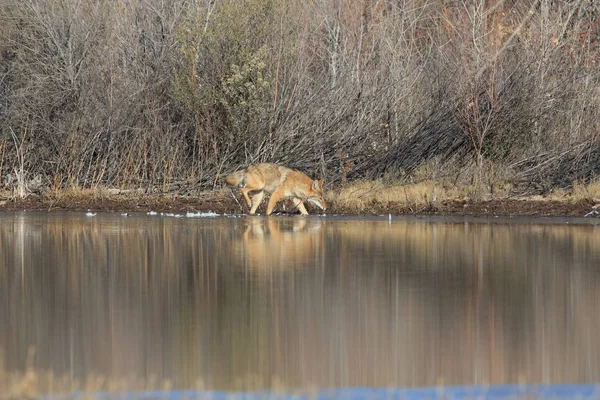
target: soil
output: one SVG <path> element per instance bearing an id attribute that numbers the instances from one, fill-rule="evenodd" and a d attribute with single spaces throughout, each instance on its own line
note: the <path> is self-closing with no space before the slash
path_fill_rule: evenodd
<path id="1" fill-rule="evenodd" d="M 80 211 L 121 212 L 145 212 L 150 211 L 176 213 L 194 212 L 247 213 L 248 209 L 242 198 L 226 190 L 211 192 L 206 192 L 196 196 L 153 195 L 67 196 L 56 198 L 47 196 L 31 195 L 23 199 L 0 199 L 0 211 Z M 600 205 L 591 200 L 581 200 L 577 202 L 549 200 L 531 200 L 500 199 L 475 202 L 461 200 L 437 202 L 437 204 L 418 207 L 409 207 L 400 202 L 385 203 L 377 202 L 362 205 L 360 209 L 354 209 L 333 204 L 328 204 L 327 215 L 380 215 L 390 213 L 394 215 L 449 215 L 480 216 L 512 216 L 547 217 L 551 216 L 572 217 L 600 217 L 595 211 Z M 281 202 L 275 211 L 285 213 L 294 213 L 292 205 L 286 202 Z M 308 209 L 310 213 L 319 213 L 309 205 Z M 264 211 L 266 200 L 259 209 L 259 213 Z"/>

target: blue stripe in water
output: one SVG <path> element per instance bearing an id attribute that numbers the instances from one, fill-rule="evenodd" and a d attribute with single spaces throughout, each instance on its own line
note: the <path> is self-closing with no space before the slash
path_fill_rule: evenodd
<path id="1" fill-rule="evenodd" d="M 82 393 L 76 393 L 69 395 L 48 395 L 41 397 L 45 400 L 207 400 L 313 400 L 339 399 L 348 400 L 360 399 L 379 400 L 446 400 L 529 399 L 551 399 L 555 400 L 578 399 L 600 399 L 600 384 L 590 384 L 588 385 L 522 385 L 472 386 L 453 386 L 429 388 L 403 389 L 379 388 L 353 388 L 323 389 L 312 393 L 305 390 L 298 390 L 290 391 L 286 394 L 267 392 L 229 392 L 207 391 L 170 391 L 110 393 L 106 392 Z"/>

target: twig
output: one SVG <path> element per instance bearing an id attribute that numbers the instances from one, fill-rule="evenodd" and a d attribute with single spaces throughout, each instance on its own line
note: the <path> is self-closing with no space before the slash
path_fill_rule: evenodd
<path id="1" fill-rule="evenodd" d="M 231 191 L 230 189 L 230 193 L 235 201 L 237 203 L 239 207 L 241 212 L 243 212 L 243 208 L 238 200 L 233 193 L 232 189 Z"/>

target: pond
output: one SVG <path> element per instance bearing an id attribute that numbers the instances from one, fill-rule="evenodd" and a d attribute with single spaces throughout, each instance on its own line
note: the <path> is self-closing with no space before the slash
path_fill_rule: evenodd
<path id="1" fill-rule="evenodd" d="M 30 213 L 0 213 L 0 369 L 4 375 L 30 368 L 41 372 L 37 382 L 55 380 L 46 391 L 64 383 L 81 387 L 155 389 L 263 390 L 276 388 L 371 387 L 407 387 L 525 383 L 591 383 L 600 381 L 600 227 L 592 220 L 564 220 L 388 217 L 212 216 L 184 217 L 140 214 Z"/>

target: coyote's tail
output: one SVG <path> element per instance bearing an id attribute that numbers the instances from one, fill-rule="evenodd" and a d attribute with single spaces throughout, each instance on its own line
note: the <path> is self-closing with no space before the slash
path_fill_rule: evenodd
<path id="1" fill-rule="evenodd" d="M 245 175 L 245 170 L 241 170 L 228 175 L 224 178 L 225 183 L 230 186 L 232 186 L 232 187 L 241 185 L 244 179 Z"/>

